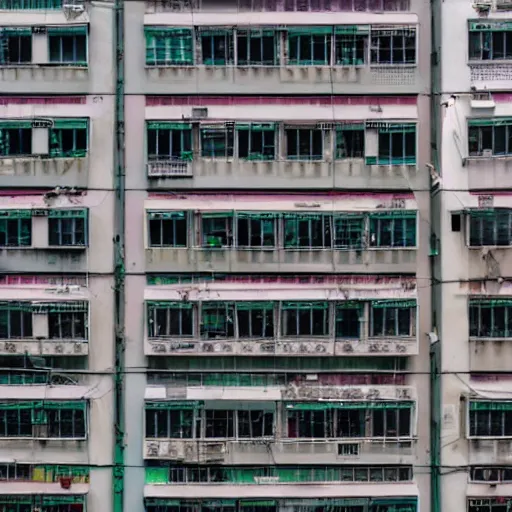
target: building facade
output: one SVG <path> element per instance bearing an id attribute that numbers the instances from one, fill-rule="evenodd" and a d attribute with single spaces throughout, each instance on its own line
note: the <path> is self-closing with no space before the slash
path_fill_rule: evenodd
<path id="1" fill-rule="evenodd" d="M 510 87 L 512 83 L 508 41 L 512 36 L 512 3 L 505 1 L 464 3 L 451 1 L 443 3 L 439 10 L 441 43 L 438 108 L 439 112 L 439 166 L 442 176 L 435 198 L 437 233 L 442 242 L 440 254 L 436 258 L 436 304 L 441 311 L 439 327 L 442 394 L 441 425 L 441 463 L 443 468 L 454 468 L 442 476 L 442 508 L 484 512 L 510 506 L 510 470 L 508 453 L 511 392 L 509 355 L 506 341 L 510 336 L 508 319 L 511 297 L 509 281 L 511 260 L 508 224 L 511 208 L 509 165 L 511 151 L 508 134 L 511 129 Z"/>
<path id="2" fill-rule="evenodd" d="M 0 389 L 0 462 L 8 475 L 0 485 L 0 501 L 20 512 L 122 511 L 115 496 L 121 486 L 125 510 L 136 512 L 319 512 L 325 510 L 360 512 L 413 512 L 430 509 L 429 338 L 431 323 L 430 251 L 431 11 L 424 0 L 365 0 L 198 3 L 162 1 L 90 2 L 47 0 L 0 0 L 0 210 L 2 354 L 5 377 Z M 124 325 L 119 327 L 119 296 L 124 305 Z M 125 230 L 120 232 L 118 213 L 124 209 Z M 121 407 L 125 427 L 120 430 L 116 418 Z"/>

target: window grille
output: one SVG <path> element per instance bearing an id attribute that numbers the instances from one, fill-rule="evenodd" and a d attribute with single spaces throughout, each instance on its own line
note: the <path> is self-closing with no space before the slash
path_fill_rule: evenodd
<path id="1" fill-rule="evenodd" d="M 69 25 L 71 26 L 48 27 L 47 31 L 48 39 L 49 63 L 57 65 L 68 65 L 84 67 L 88 66 L 88 52 L 87 48 L 88 42 L 88 25 Z"/>
<path id="2" fill-rule="evenodd" d="M 194 43 L 193 30 L 189 28 L 165 27 L 152 27 L 146 26 L 144 28 L 146 40 L 146 65 L 151 66 L 189 66 L 194 64 Z"/>

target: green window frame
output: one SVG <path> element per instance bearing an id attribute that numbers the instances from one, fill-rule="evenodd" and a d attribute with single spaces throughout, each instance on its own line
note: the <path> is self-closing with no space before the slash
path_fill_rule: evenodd
<path id="1" fill-rule="evenodd" d="M 328 66 L 331 62 L 331 50 L 334 27 L 330 26 L 321 26 L 317 27 L 291 27 L 287 29 L 287 45 L 288 53 L 287 64 L 293 66 Z"/>
<path id="2" fill-rule="evenodd" d="M 285 249 L 305 249 L 309 250 L 316 249 L 324 249 L 332 247 L 332 230 L 331 225 L 332 215 L 328 214 L 304 213 L 284 213 L 284 245 Z"/>
<path id="3" fill-rule="evenodd" d="M 469 21 L 468 32 L 468 53 L 470 61 L 496 61 L 512 59 L 512 23 L 505 20 L 479 20 L 477 21 Z"/>
<path id="4" fill-rule="evenodd" d="M 469 336 L 479 338 L 512 338 L 512 300 L 502 299 L 469 299 Z"/>
<path id="5" fill-rule="evenodd" d="M 415 300 L 379 300 L 370 302 L 370 336 L 376 338 L 385 337 L 413 337 L 416 333 L 416 310 L 417 306 Z"/>
<path id="6" fill-rule="evenodd" d="M 5 302 L 0 302 L 0 339 L 16 340 L 31 339 L 33 335 L 33 329 L 32 306 L 30 302 L 7 301 Z"/>
<path id="7" fill-rule="evenodd" d="M 303 127 L 285 126 L 286 156 L 287 160 L 295 160 L 312 161 L 324 159 L 324 133 L 320 128 L 312 127 Z"/>
<path id="8" fill-rule="evenodd" d="M 185 211 L 147 211 L 149 247 L 188 247 L 188 234 L 189 214 Z"/>
<path id="9" fill-rule="evenodd" d="M 144 28 L 146 44 L 146 66 L 192 66 L 194 63 L 194 43 L 193 30 L 189 28 L 174 27 L 146 26 Z"/>
<path id="10" fill-rule="evenodd" d="M 224 66 L 233 64 L 234 60 L 234 43 L 233 28 L 201 29 L 199 31 L 199 38 L 201 42 L 201 46 L 202 64 L 206 66 Z"/>
<path id="11" fill-rule="evenodd" d="M 201 305 L 201 315 L 200 334 L 202 339 L 231 339 L 235 337 L 235 307 L 234 303 L 222 302 L 203 302 Z"/>
<path id="12" fill-rule="evenodd" d="M 64 439 L 85 439 L 87 435 L 87 401 L 46 401 L 42 402 L 20 401 L 0 401 L 0 437 L 8 438 L 12 437 Z M 46 425 L 47 429 L 44 435 L 42 430 L 36 431 L 32 428 L 36 425 Z"/>
<path id="13" fill-rule="evenodd" d="M 5 66 L 13 65 L 28 64 L 32 62 L 32 30 L 28 27 L 0 27 L 0 65 Z"/>
<path id="14" fill-rule="evenodd" d="M 146 402 L 145 407 L 145 437 L 151 439 L 167 438 L 168 439 L 192 439 L 194 436 L 194 423 L 201 406 L 201 402 L 192 402 L 170 401 L 168 402 Z"/>
<path id="15" fill-rule="evenodd" d="M 201 155 L 204 158 L 220 159 L 229 158 L 233 158 L 234 154 L 234 131 L 232 127 L 224 125 L 217 125 L 219 126 L 200 127 L 200 133 Z"/>
<path id="16" fill-rule="evenodd" d="M 278 226 L 279 214 L 270 212 L 237 212 L 236 217 L 236 246 L 240 248 L 263 249 L 275 248 L 277 245 Z"/>
<path id="17" fill-rule="evenodd" d="M 280 61 L 279 40 L 278 33 L 272 29 L 237 29 L 236 33 L 237 43 L 237 66 L 278 66 Z"/>
<path id="18" fill-rule="evenodd" d="M 221 249 L 227 247 L 232 247 L 234 243 L 233 230 L 233 212 L 203 212 L 201 215 L 201 245 L 203 248 L 214 249 Z"/>
<path id="19" fill-rule="evenodd" d="M 370 38 L 370 63 L 373 65 L 411 65 L 416 64 L 416 28 L 412 27 L 407 28 L 383 29 L 376 27 L 372 27 Z"/>
<path id="20" fill-rule="evenodd" d="M 86 247 L 88 244 L 88 209 L 62 209 L 58 210 L 49 210 L 48 233 L 49 246 L 60 247 Z"/>
<path id="21" fill-rule="evenodd" d="M 336 159 L 364 158 L 365 154 L 365 128 L 364 124 L 354 123 L 345 123 L 336 125 L 335 137 L 336 151 Z"/>
<path id="22" fill-rule="evenodd" d="M 48 43 L 48 63 L 55 65 L 88 67 L 88 25 L 67 25 L 65 26 L 47 27 Z"/>
<path id="23" fill-rule="evenodd" d="M 276 159 L 276 127 L 275 123 L 248 123 L 246 124 L 236 124 L 237 134 L 237 138 L 238 158 L 243 160 L 258 161 L 263 160 L 267 161 Z"/>
<path id="24" fill-rule="evenodd" d="M 483 210 L 473 210 L 469 212 L 469 247 L 496 246 L 507 247 L 511 245 L 512 239 L 512 209 L 488 209 Z"/>
<path id="25" fill-rule="evenodd" d="M 470 437 L 485 437 L 489 438 L 512 437 L 512 402 L 508 401 L 469 401 L 469 426 L 468 431 Z"/>
<path id="26" fill-rule="evenodd" d="M 0 10 L 62 10 L 63 0 L 0 0 Z"/>
<path id="27" fill-rule="evenodd" d="M 32 125 L 31 121 L 25 120 L 5 120 L 0 120 L 0 157 L 27 157 L 32 155 Z"/>
<path id="28" fill-rule="evenodd" d="M 367 47 L 369 35 L 369 26 L 336 26 L 334 30 L 335 32 L 335 65 L 340 66 L 361 66 L 366 64 L 368 59 L 367 54 Z"/>
<path id="29" fill-rule="evenodd" d="M 383 165 L 412 165 L 416 164 L 416 124 L 409 123 L 407 124 L 397 124 L 389 123 L 389 125 L 379 129 L 378 136 L 379 153 L 378 160 L 378 164 Z"/>
<path id="30" fill-rule="evenodd" d="M 346 301 L 335 304 L 335 329 L 337 338 L 348 339 L 359 339 L 361 335 L 361 322 L 364 321 L 364 305 L 362 302 L 352 301 Z"/>
<path id="31" fill-rule="evenodd" d="M 160 302 L 148 301 L 146 304 L 148 332 L 148 338 L 159 338 L 190 337 L 194 335 L 195 314 L 195 310 L 192 304 L 188 302 Z"/>
<path id="32" fill-rule="evenodd" d="M 89 306 L 88 302 L 82 301 L 68 301 L 60 303 L 47 304 L 48 316 L 49 338 L 55 340 L 61 340 L 84 341 L 88 340 L 88 316 Z M 38 309 L 40 313 L 39 305 Z"/>
<path id="33" fill-rule="evenodd" d="M 503 118 L 473 119 L 468 119 L 468 151 L 470 157 L 476 157 L 489 156 L 488 151 L 493 156 L 504 156 L 512 154 L 512 118 Z"/>
<path id="34" fill-rule="evenodd" d="M 236 306 L 237 330 L 239 339 L 240 338 L 273 339 L 275 334 L 275 325 L 274 302 L 238 302 Z"/>
<path id="35" fill-rule="evenodd" d="M 0 247 L 30 247 L 32 244 L 32 215 L 30 210 L 0 210 Z"/>
<path id="36" fill-rule="evenodd" d="M 147 154 L 149 160 L 170 160 L 178 162 L 188 162 L 193 160 L 192 143 L 192 125 L 189 123 L 185 123 L 162 121 L 147 121 Z"/>
<path id="37" fill-rule="evenodd" d="M 281 314 L 282 336 L 287 337 L 316 336 L 329 336 L 330 322 L 329 314 L 330 310 L 328 302 L 283 302 L 281 306 Z"/>
<path id="38" fill-rule="evenodd" d="M 86 118 L 79 118 L 75 119 L 67 118 L 54 119 L 53 127 L 48 130 L 50 154 L 51 158 L 83 158 L 87 156 L 89 145 L 88 141 L 89 137 L 89 120 Z"/>
<path id="39" fill-rule="evenodd" d="M 345 213 L 343 214 L 335 214 L 333 217 L 333 227 L 334 237 L 333 244 L 335 249 L 363 249 L 365 238 L 365 216 L 357 213 Z"/>
<path id="40" fill-rule="evenodd" d="M 409 248 L 416 247 L 417 213 L 412 211 L 388 211 L 390 212 L 372 213 L 369 215 L 370 247 L 379 248 Z"/>

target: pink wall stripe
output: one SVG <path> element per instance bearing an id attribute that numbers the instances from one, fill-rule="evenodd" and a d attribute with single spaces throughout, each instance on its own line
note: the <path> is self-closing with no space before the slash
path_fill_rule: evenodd
<path id="1" fill-rule="evenodd" d="M 206 201 L 214 199 L 221 200 L 229 200 L 236 197 L 238 203 L 242 200 L 249 202 L 263 198 L 272 201 L 276 201 L 291 200 L 301 202 L 327 201 L 337 199 L 349 199 L 365 197 L 370 197 L 374 199 L 388 200 L 397 199 L 414 199 L 414 193 L 400 193 L 396 194 L 386 193 L 356 192 L 349 193 L 337 192 L 331 192 L 327 193 L 323 192 L 317 193 L 313 192 L 306 194 L 300 192 L 296 194 L 270 194 L 267 192 L 255 192 L 248 195 L 244 192 L 235 192 L 226 193 L 177 193 L 155 192 L 147 194 L 149 199 L 173 199 L 178 200 L 183 199 L 204 200 Z"/>
<path id="2" fill-rule="evenodd" d="M 512 102 L 512 93 L 494 93 L 493 91 L 492 95 L 492 99 L 493 98 L 495 102 L 501 103 L 506 102 Z"/>
<path id="3" fill-rule="evenodd" d="M 364 105 L 372 106 L 383 105 L 417 105 L 417 96 L 308 96 L 304 97 L 298 96 L 207 96 L 146 96 L 146 106 L 185 106 L 230 105 L 270 105 L 274 104 L 283 105 L 353 105 L 357 106 Z"/>
<path id="4" fill-rule="evenodd" d="M 50 105 L 61 104 L 86 104 L 86 96 L 60 96 L 38 97 L 26 97 L 6 96 L 4 97 L 0 97 L 0 105 L 19 104 L 17 105 L 26 104 Z"/>

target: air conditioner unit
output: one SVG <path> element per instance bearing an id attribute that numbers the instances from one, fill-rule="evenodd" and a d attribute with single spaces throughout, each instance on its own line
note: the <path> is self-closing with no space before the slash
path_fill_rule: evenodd
<path id="1" fill-rule="evenodd" d="M 203 119 L 208 117 L 208 108 L 200 107 L 202 108 L 192 108 L 192 118 L 195 119 Z"/>
<path id="2" fill-rule="evenodd" d="M 493 156 L 493 154 L 492 149 L 483 149 L 482 153 L 482 157 L 487 158 L 489 158 Z"/>

